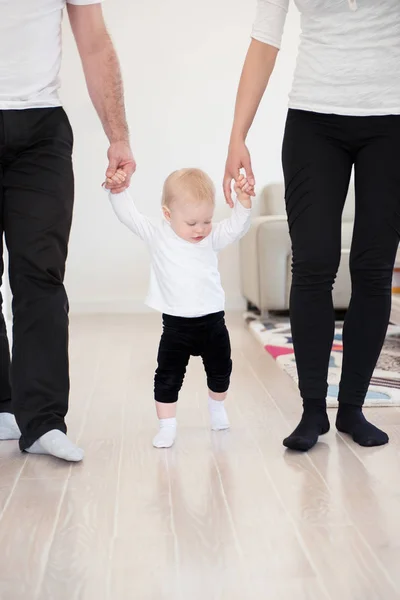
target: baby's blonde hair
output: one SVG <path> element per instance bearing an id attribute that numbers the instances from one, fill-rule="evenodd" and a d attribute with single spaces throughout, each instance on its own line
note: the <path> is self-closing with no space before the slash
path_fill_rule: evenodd
<path id="1" fill-rule="evenodd" d="M 162 205 L 168 208 L 177 200 L 192 201 L 198 202 L 205 201 L 215 204 L 215 187 L 211 179 L 205 172 L 200 169 L 192 168 L 186 168 L 175 171 L 169 175 L 164 184 L 162 198 Z"/>

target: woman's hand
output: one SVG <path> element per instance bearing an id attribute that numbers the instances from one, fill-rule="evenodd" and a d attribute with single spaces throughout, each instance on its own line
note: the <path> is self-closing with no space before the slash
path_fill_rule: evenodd
<path id="1" fill-rule="evenodd" d="M 232 180 L 238 182 L 241 175 L 239 170 L 243 168 L 245 172 L 247 181 L 246 192 L 249 196 L 255 196 L 254 185 L 255 187 L 255 178 L 252 170 L 250 154 L 248 148 L 243 140 L 239 140 L 235 141 L 231 141 L 229 148 L 228 157 L 226 163 L 223 185 L 224 193 L 226 201 L 230 207 L 233 207 L 232 194 Z"/>
<path id="2" fill-rule="evenodd" d="M 243 68 L 236 99 L 235 114 L 225 171 L 224 182 L 224 193 L 227 203 L 233 207 L 231 187 L 233 180 L 238 181 L 241 167 L 245 170 L 246 178 L 251 188 L 249 195 L 254 197 L 255 178 L 252 169 L 250 155 L 245 143 L 246 138 L 269 80 L 271 74 L 275 65 L 278 49 L 268 44 L 252 39 Z"/>

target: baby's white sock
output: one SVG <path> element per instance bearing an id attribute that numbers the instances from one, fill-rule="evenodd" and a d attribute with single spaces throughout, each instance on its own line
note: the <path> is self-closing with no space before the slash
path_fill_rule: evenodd
<path id="1" fill-rule="evenodd" d="M 170 448 L 174 444 L 176 436 L 177 424 L 177 418 L 169 418 L 167 419 L 160 419 L 159 422 L 160 427 L 159 431 L 153 440 L 153 446 L 156 448 Z"/>
<path id="2" fill-rule="evenodd" d="M 216 401 L 210 397 L 208 402 L 210 415 L 211 425 L 211 429 L 215 431 L 229 429 L 230 425 L 228 417 L 224 405 L 224 401 Z"/>
<path id="3" fill-rule="evenodd" d="M 15 419 L 14 415 L 10 413 L 4 412 L 6 413 L 0 413 L 0 440 L 17 440 L 21 437 L 21 433 Z"/>
<path id="4" fill-rule="evenodd" d="M 26 450 L 26 452 L 34 454 L 40 454 L 51 455 L 64 460 L 72 462 L 78 462 L 82 460 L 84 456 L 83 450 L 79 448 L 72 442 L 68 438 L 64 433 L 58 430 L 51 430 L 39 438 L 31 447 Z"/>

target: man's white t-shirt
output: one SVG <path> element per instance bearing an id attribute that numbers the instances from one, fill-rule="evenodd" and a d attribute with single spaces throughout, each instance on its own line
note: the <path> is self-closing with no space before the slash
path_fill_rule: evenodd
<path id="1" fill-rule="evenodd" d="M 60 85 L 59 74 L 61 64 L 62 46 L 61 28 L 63 11 L 67 3 L 75 5 L 99 4 L 103 0 L 0 0 L 0 110 L 13 109 L 39 108 L 60 106 L 58 91 Z"/>

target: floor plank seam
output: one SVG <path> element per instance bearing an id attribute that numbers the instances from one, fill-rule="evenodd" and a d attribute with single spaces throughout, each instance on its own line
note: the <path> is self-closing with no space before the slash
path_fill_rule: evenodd
<path id="1" fill-rule="evenodd" d="M 172 483 L 171 476 L 168 459 L 169 454 L 168 451 L 164 450 L 165 460 L 165 464 L 167 472 L 168 478 L 169 503 L 170 511 L 170 526 L 174 541 L 175 567 L 175 573 L 178 595 L 178 600 L 185 600 L 182 595 L 180 558 L 179 541 L 176 529 L 173 505 L 172 490 Z"/>
<path id="2" fill-rule="evenodd" d="M 126 396 L 121 413 L 121 419 L 120 446 L 119 451 L 117 475 L 116 492 L 114 513 L 113 526 L 113 534 L 110 542 L 109 557 L 109 565 L 106 584 L 106 595 L 107 599 L 112 599 L 112 566 L 116 539 L 118 534 L 119 518 L 119 510 L 120 504 L 119 500 L 121 487 L 121 481 L 122 463 L 125 446 L 124 423 L 125 425 L 126 407 L 130 392 L 129 385 L 126 392 Z M 128 375 L 131 370 L 131 366 L 133 362 L 132 352 L 131 350 L 128 365 Z"/>
<path id="3" fill-rule="evenodd" d="M 25 457 L 23 461 L 23 463 L 15 479 L 9 495 L 0 513 L 0 522 L 1 522 L 8 507 L 10 503 L 15 490 L 18 484 L 27 461 L 27 457 Z"/>
<path id="4" fill-rule="evenodd" d="M 57 528 L 63 504 L 72 472 L 72 466 L 69 466 L 68 470 L 69 472 L 67 477 L 64 483 L 61 495 L 58 504 L 52 530 L 48 543 L 48 547 L 44 554 L 45 558 L 43 566 L 42 571 L 38 579 L 38 583 L 33 597 L 35 600 L 39 600 L 42 590 L 45 578 L 45 574 L 47 569 L 49 560 L 51 553 L 52 548 L 55 540 Z"/>

